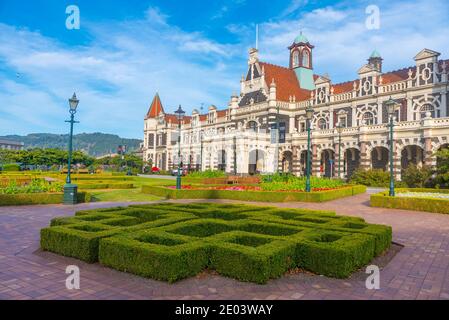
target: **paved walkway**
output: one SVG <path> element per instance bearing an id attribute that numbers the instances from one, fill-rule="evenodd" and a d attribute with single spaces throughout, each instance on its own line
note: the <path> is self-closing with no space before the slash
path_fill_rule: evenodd
<path id="1" fill-rule="evenodd" d="M 334 210 L 341 214 L 363 217 L 370 223 L 381 223 L 393 226 L 393 240 L 404 246 L 381 271 L 380 290 L 369 290 L 365 288 L 366 275 L 363 270 L 344 280 L 335 279 L 302 273 L 286 275 L 265 285 L 259 285 L 241 282 L 210 273 L 206 273 L 173 284 L 142 278 L 103 267 L 98 264 L 89 265 L 78 260 L 39 251 L 39 230 L 47 225 L 52 217 L 73 215 L 74 211 L 89 208 L 126 205 L 122 203 L 92 203 L 69 207 L 60 205 L 13 207 L 0 207 L 0 299 L 260 299 L 449 299 L 449 215 L 397 210 L 372 208 L 368 207 L 369 195 L 363 194 L 354 197 L 336 200 L 322 204 L 306 203 L 283 203 L 277 205 L 285 207 L 301 207 Z M 81 290 L 68 291 L 65 287 L 65 269 L 67 265 L 78 265 L 81 271 Z"/>

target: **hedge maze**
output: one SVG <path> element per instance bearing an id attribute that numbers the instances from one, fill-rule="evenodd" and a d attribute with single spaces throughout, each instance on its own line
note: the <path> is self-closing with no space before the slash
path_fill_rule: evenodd
<path id="1" fill-rule="evenodd" d="M 42 249 L 83 260 L 90 263 L 98 262 L 112 268 L 150 278 L 172 282 L 195 275 L 207 268 L 215 270 L 222 275 L 245 281 L 265 283 L 270 279 L 280 277 L 288 270 L 297 267 L 331 277 L 344 278 L 389 248 L 392 236 L 391 226 L 367 224 L 362 218 L 339 216 L 332 212 L 243 205 L 199 203 L 183 204 L 162 203 L 153 205 L 140 205 L 83 211 L 78 211 L 74 217 L 53 218 L 50 227 L 41 230 L 41 245 Z"/>

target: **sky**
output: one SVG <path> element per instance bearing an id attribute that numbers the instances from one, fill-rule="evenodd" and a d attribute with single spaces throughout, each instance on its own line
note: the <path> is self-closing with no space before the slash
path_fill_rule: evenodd
<path id="1" fill-rule="evenodd" d="M 287 66 L 289 56 L 287 48 L 301 31 L 315 47 L 313 53 L 314 73 L 329 75 L 333 83 L 357 79 L 357 70 L 363 66 L 373 50 L 377 49 L 384 59 L 384 72 L 414 65 L 413 57 L 425 47 L 442 53 L 442 58 L 449 58 L 448 36 L 449 32 L 449 0 L 411 0 L 327 1 L 301 0 L 241 0 L 215 1 L 193 0 L 185 1 L 165 0 L 149 1 L 137 0 L 117 1 L 103 0 L 90 1 L 84 0 L 0 0 L 0 135 L 37 133 L 41 132 L 62 134 L 67 133 L 68 99 L 75 91 L 80 101 L 76 118 L 80 123 L 76 125 L 75 132 L 100 132 L 117 134 L 129 138 L 143 138 L 143 119 L 156 92 L 160 95 L 165 111 L 171 113 L 180 105 L 190 114 L 193 109 L 214 104 L 220 109 L 226 108 L 232 94 L 239 92 L 241 75 L 247 72 L 248 49 L 255 46 L 256 38 L 255 26 L 259 24 L 259 56 L 262 61 Z M 80 21 L 79 29 L 68 29 L 66 8 L 71 5 L 78 6 Z"/>

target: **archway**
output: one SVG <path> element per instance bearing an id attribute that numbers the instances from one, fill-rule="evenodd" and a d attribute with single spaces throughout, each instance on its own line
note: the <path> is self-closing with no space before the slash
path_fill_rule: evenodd
<path id="1" fill-rule="evenodd" d="M 291 173 L 293 168 L 293 155 L 291 151 L 285 151 L 282 156 L 282 172 L 287 173 Z"/>
<path id="2" fill-rule="evenodd" d="M 387 170 L 387 166 L 389 162 L 389 150 L 385 147 L 379 146 L 372 149 L 371 154 L 371 160 L 372 168 L 375 169 L 381 169 L 385 171 Z"/>
<path id="3" fill-rule="evenodd" d="M 307 150 L 302 150 L 300 153 L 300 171 L 301 175 L 306 176 L 307 172 L 307 165 L 306 167 L 307 159 Z M 310 159 L 309 163 L 310 167 L 310 172 L 312 172 L 312 153 L 310 153 Z"/>
<path id="4" fill-rule="evenodd" d="M 360 163 L 360 152 L 358 149 L 354 148 L 350 148 L 345 151 L 344 158 L 344 172 L 348 178 L 351 177 L 355 170 L 359 167 Z"/>
<path id="5" fill-rule="evenodd" d="M 219 150 L 218 153 L 218 170 L 222 171 L 226 171 L 226 151 L 224 150 Z"/>
<path id="6" fill-rule="evenodd" d="M 408 145 L 403 148 L 401 154 L 401 170 L 405 170 L 408 166 L 412 164 L 420 168 L 423 164 L 424 155 L 424 151 L 420 146 L 414 145 Z"/>
<path id="7" fill-rule="evenodd" d="M 326 149 L 321 152 L 321 156 L 320 171 L 322 175 L 322 176 L 330 178 L 334 175 L 335 161 L 335 155 L 334 151 L 329 149 Z"/>
<path id="8" fill-rule="evenodd" d="M 263 151 L 259 149 L 255 149 L 255 150 L 250 151 L 249 156 L 248 169 L 248 173 L 251 175 L 257 174 L 265 171 L 264 164 L 264 160 L 265 156 L 264 151 Z"/>

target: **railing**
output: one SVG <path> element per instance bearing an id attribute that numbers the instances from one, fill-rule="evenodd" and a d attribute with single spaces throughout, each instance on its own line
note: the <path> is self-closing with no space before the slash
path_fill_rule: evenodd
<path id="1" fill-rule="evenodd" d="M 333 101 L 336 102 L 346 101 L 352 99 L 353 95 L 352 96 L 352 91 L 350 92 L 348 92 L 334 95 L 333 97 Z"/>
<path id="2" fill-rule="evenodd" d="M 407 89 L 407 80 L 405 81 L 396 82 L 384 85 L 380 85 L 379 88 L 379 93 L 390 93 L 398 91 L 402 91 L 406 89 Z"/>

